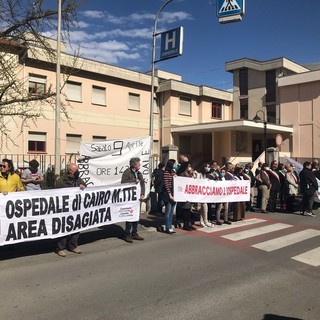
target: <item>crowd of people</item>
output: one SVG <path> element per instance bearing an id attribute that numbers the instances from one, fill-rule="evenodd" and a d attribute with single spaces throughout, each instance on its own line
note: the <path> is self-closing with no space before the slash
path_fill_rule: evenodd
<path id="1" fill-rule="evenodd" d="M 283 164 L 274 159 L 270 164 L 259 162 L 255 171 L 253 172 L 254 163 L 240 164 L 233 165 L 230 161 L 221 166 L 215 160 L 203 163 L 199 171 L 195 170 L 186 156 L 182 156 L 178 163 L 173 159 L 168 160 L 166 164 L 161 161 L 153 173 L 153 186 L 157 196 L 157 208 L 155 214 L 164 216 L 166 232 L 170 234 L 176 233 L 173 227 L 174 208 L 176 213 L 175 217 L 177 226 L 182 221 L 184 230 L 191 231 L 195 229 L 192 222 L 192 214 L 198 211 L 200 218 L 200 226 L 205 227 L 211 227 L 215 225 L 227 224 L 244 219 L 246 210 L 265 214 L 277 211 L 292 213 L 297 210 L 295 200 L 298 195 L 302 195 L 300 214 L 315 217 L 313 212 L 314 198 L 318 189 L 318 179 L 320 180 L 319 160 L 305 161 L 302 170 L 298 172 L 293 163 Z M 199 179 L 206 179 L 218 181 L 229 180 L 250 180 L 250 201 L 244 202 L 216 203 L 203 203 L 199 204 L 190 202 L 175 202 L 173 190 L 173 176 L 178 176 Z M 163 206 L 165 209 L 163 214 Z"/>
<path id="2" fill-rule="evenodd" d="M 283 164 L 274 159 L 270 164 L 259 162 L 257 169 L 253 172 L 254 163 L 248 163 L 244 165 L 228 162 L 221 167 L 216 160 L 203 163 L 199 171 L 193 168 L 187 157 L 181 155 L 178 163 L 175 159 L 169 159 L 166 163 L 160 162 L 158 166 L 153 173 L 152 185 L 157 195 L 157 206 L 156 213 L 164 216 L 165 231 L 169 234 L 175 234 L 173 220 L 175 216 L 175 225 L 181 225 L 184 230 L 189 231 L 195 230 L 194 223 L 194 214 L 199 214 L 201 227 L 211 227 L 215 225 L 227 224 L 244 219 L 246 211 L 260 212 L 265 214 L 279 210 L 291 213 L 295 211 L 295 199 L 298 195 L 302 195 L 300 214 L 315 217 L 313 212 L 314 200 L 320 179 L 320 172 L 318 160 L 304 162 L 302 170 L 298 172 L 293 163 Z M 173 184 L 175 176 L 196 179 L 207 179 L 216 181 L 233 180 L 250 180 L 250 200 L 246 202 L 206 203 L 195 203 L 191 201 L 181 202 L 175 201 Z M 39 168 L 39 163 L 36 159 L 29 162 L 29 167 L 20 174 L 15 171 L 12 159 L 2 159 L 0 175 L 0 193 L 6 195 L 11 192 L 41 190 L 41 184 L 44 180 L 43 174 Z M 145 182 L 140 171 L 141 163 L 139 158 L 135 157 L 130 159 L 129 166 L 122 174 L 121 183 L 135 183 L 141 185 L 141 202 L 145 197 Z M 78 164 L 72 163 L 66 168 L 66 172 L 57 179 L 55 188 L 77 187 L 82 190 L 87 187 L 85 183 L 79 176 Z M 78 246 L 79 232 L 57 239 L 55 252 L 61 257 L 66 257 L 66 249 L 77 254 L 82 253 Z M 134 222 L 126 222 L 124 240 L 129 243 L 133 243 L 133 240 L 145 240 L 137 233 L 138 221 Z"/>

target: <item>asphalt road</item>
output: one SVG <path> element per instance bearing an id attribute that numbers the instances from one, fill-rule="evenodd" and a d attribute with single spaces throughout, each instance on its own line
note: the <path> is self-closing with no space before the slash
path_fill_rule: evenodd
<path id="1" fill-rule="evenodd" d="M 181 231 L 172 236 L 159 232 L 141 230 L 140 234 L 145 237 L 145 241 L 136 241 L 131 245 L 117 238 L 122 234 L 121 226 L 115 225 L 82 234 L 80 239 L 83 252 L 80 256 L 69 252 L 67 258 L 62 258 L 53 253 L 54 241 L 44 241 L 1 248 L 0 275 L 1 282 L 0 305 L 0 319 L 12 320 L 61 319 L 94 320 L 161 319 L 273 320 L 292 319 L 315 320 L 320 319 L 319 289 L 320 279 L 319 267 L 309 265 L 292 259 L 293 256 L 318 247 L 320 236 L 315 237 L 275 251 L 268 252 L 254 248 L 253 244 L 280 237 L 303 230 L 320 230 L 320 215 L 316 218 L 274 213 L 270 215 L 252 215 L 247 217 L 266 220 L 258 224 L 247 225 L 214 233 L 208 233 L 200 231 L 185 232 Z M 233 241 L 222 237 L 239 232 L 276 223 L 291 224 L 288 228 L 238 241 Z M 143 224 L 150 226 L 159 223 L 158 217 L 142 216 Z"/>

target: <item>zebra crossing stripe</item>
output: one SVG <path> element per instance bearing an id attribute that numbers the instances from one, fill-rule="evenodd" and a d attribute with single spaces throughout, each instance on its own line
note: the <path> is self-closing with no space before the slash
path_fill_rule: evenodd
<path id="1" fill-rule="evenodd" d="M 307 264 L 312 266 L 316 267 L 320 266 L 320 247 L 317 248 L 312 250 L 311 250 L 299 255 L 292 257 L 291 259 Z"/>
<path id="2" fill-rule="evenodd" d="M 284 236 L 252 245 L 252 247 L 269 252 L 283 248 L 311 238 L 316 237 L 320 235 L 320 230 L 311 229 L 307 229 L 302 231 L 297 232 Z"/>
<path id="3" fill-rule="evenodd" d="M 212 228 L 208 227 L 197 229 L 200 231 L 207 233 L 213 233 L 227 230 L 239 227 L 246 226 L 263 222 L 267 221 L 263 219 L 253 218 L 252 219 L 248 219 L 236 222 L 234 222 L 230 225 L 224 224 L 220 226 L 214 225 Z"/>
<path id="4" fill-rule="evenodd" d="M 223 238 L 228 239 L 233 241 L 237 241 L 257 236 L 264 234 L 270 233 L 276 231 L 277 231 L 291 227 L 292 227 L 292 225 L 281 223 L 275 223 L 270 225 L 269 225 L 244 231 L 222 236 Z"/>

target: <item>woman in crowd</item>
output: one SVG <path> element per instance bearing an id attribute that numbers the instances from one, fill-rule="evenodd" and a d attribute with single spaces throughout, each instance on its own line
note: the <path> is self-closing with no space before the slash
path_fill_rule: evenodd
<path id="1" fill-rule="evenodd" d="M 182 213 L 183 219 L 183 229 L 187 231 L 191 231 L 196 229 L 192 226 L 191 217 L 191 206 L 192 208 L 191 202 L 187 201 L 188 202 L 181 202 L 179 206 Z M 177 175 L 183 177 L 189 178 L 193 178 L 192 168 L 190 163 L 187 161 L 183 161 L 180 165 L 179 169 L 177 171 Z"/>
<path id="2" fill-rule="evenodd" d="M 221 220 L 221 212 L 224 207 L 224 223 L 227 224 L 231 224 L 231 223 L 228 216 L 229 214 L 229 206 L 227 202 L 225 203 L 216 203 L 216 219 L 215 224 L 218 225 L 222 225 Z M 226 168 L 224 167 L 220 168 L 219 181 L 225 181 L 226 172 Z"/>
<path id="3" fill-rule="evenodd" d="M 245 219 L 245 202 L 236 202 L 235 204 L 234 202 L 233 221 L 237 221 Z M 236 166 L 234 172 L 235 179 L 240 180 L 244 180 L 245 178 L 243 173 L 243 169 L 245 169 L 241 166 Z"/>
<path id="4" fill-rule="evenodd" d="M 299 183 L 297 177 L 294 173 L 293 166 L 290 164 L 286 166 L 287 171 L 286 174 L 286 179 L 288 187 L 288 194 L 286 200 L 286 211 L 292 213 L 294 212 L 294 206 L 293 206 L 295 198 L 296 197 L 298 193 Z"/>
<path id="5" fill-rule="evenodd" d="M 163 175 L 164 185 L 163 199 L 165 206 L 165 223 L 166 231 L 168 234 L 172 234 L 176 232 L 175 231 L 172 226 L 174 208 L 176 203 L 175 203 L 174 199 L 173 188 L 173 178 L 175 174 L 173 167 L 175 163 L 175 159 L 169 159 L 166 164 L 165 170 Z"/>
<path id="6" fill-rule="evenodd" d="M 16 173 L 15 172 L 12 160 L 8 159 L 3 159 L 2 162 L 0 176 L 0 192 L 6 195 L 9 191 L 10 192 L 24 191 L 24 187 L 21 180 L 20 176 Z"/>
<path id="7" fill-rule="evenodd" d="M 206 203 L 201 203 L 199 204 L 200 210 L 200 225 L 203 227 L 211 227 L 212 225 L 208 220 L 208 204 Z M 210 172 L 210 167 L 209 163 L 204 163 L 201 168 L 200 172 L 198 176 L 199 179 L 208 179 L 208 175 Z"/>

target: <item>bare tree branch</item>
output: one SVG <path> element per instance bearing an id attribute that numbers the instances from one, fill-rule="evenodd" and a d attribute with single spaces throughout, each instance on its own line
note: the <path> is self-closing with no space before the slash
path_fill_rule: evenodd
<path id="1" fill-rule="evenodd" d="M 41 64 L 48 70 L 56 71 L 56 47 L 52 45 L 53 41 L 43 36 L 44 32 L 57 29 L 58 12 L 57 1 L 45 0 L 0 0 L 0 149 L 9 143 L 16 144 L 10 133 L 10 123 L 27 127 L 29 121 L 36 125 L 37 118 L 45 118 L 45 111 L 49 108 L 55 109 L 56 95 L 55 89 L 49 83 L 44 92 L 30 92 L 28 75 L 22 76 L 25 65 L 32 63 Z M 70 28 L 77 20 L 76 11 L 80 2 L 76 0 L 62 0 L 62 40 L 67 44 L 69 40 Z M 74 52 L 74 58 L 70 65 L 63 65 L 62 69 L 64 80 L 59 91 L 61 95 L 66 80 L 75 69 L 78 59 L 78 52 Z M 67 111 L 70 106 L 64 99 L 60 107 L 65 120 L 71 122 Z"/>

